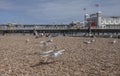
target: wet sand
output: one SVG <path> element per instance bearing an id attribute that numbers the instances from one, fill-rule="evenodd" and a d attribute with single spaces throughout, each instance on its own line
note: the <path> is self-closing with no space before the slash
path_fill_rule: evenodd
<path id="1" fill-rule="evenodd" d="M 55 59 L 47 63 L 43 63 L 43 61 L 44 59 L 40 57 L 41 56 L 34 54 L 46 50 L 54 49 L 54 46 L 52 45 L 48 46 L 46 49 L 41 47 L 40 45 L 40 41 L 45 41 L 50 39 L 46 37 L 37 38 L 37 39 L 32 35 L 24 35 L 26 36 L 20 35 L 7 35 L 5 36 L 0 36 L 0 76 L 120 76 L 120 39 L 116 39 L 118 43 L 112 44 L 111 43 L 112 40 L 113 42 L 114 38 L 95 38 L 95 42 L 94 42 L 90 44 L 85 44 L 84 41 L 89 38 L 81 37 L 63 37 L 61 36 L 52 38 L 54 43 L 57 47 L 59 49 L 65 49 L 65 51 L 62 55 Z M 30 41 L 26 43 L 26 39 L 29 39 Z"/>

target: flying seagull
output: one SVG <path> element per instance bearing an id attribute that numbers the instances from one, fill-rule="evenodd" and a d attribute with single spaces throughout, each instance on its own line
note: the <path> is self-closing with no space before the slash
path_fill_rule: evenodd
<path id="1" fill-rule="evenodd" d="M 51 59 L 55 58 L 62 54 L 65 50 L 48 50 L 50 51 L 43 52 L 38 55 L 42 55 L 41 56 L 46 58 L 45 61 L 46 62 Z"/>

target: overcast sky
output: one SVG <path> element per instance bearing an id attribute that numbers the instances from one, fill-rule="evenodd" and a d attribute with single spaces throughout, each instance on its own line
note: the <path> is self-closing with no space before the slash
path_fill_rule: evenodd
<path id="1" fill-rule="evenodd" d="M 102 14 L 110 16 L 120 16 L 120 0 L 0 0 L 0 23 L 8 23 L 12 22 L 13 23 L 21 23 L 32 24 L 36 23 L 43 24 L 54 24 L 69 23 L 73 21 L 83 21 L 83 15 L 86 13 L 91 14 L 89 13 L 94 13 L 98 11 L 102 11 Z M 95 7 L 95 4 L 99 4 L 99 7 Z M 86 8 L 86 10 L 83 10 L 83 8 Z"/>

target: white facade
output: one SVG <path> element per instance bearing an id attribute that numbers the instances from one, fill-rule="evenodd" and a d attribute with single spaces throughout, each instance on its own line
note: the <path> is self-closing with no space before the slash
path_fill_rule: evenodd
<path id="1" fill-rule="evenodd" d="M 94 22 L 96 24 L 95 27 L 108 28 L 120 28 L 120 17 L 110 16 L 104 16 L 100 13 L 102 12 L 99 12 L 95 14 L 91 14 L 89 18 L 87 18 L 87 22 L 89 23 Z"/>
<path id="2" fill-rule="evenodd" d="M 100 24 L 101 25 L 119 25 L 120 23 L 120 18 L 116 18 L 108 17 L 100 17 L 99 20 L 101 21 Z"/>

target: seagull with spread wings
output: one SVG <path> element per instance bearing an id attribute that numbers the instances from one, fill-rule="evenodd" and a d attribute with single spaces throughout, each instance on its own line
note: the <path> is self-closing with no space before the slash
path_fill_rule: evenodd
<path id="1" fill-rule="evenodd" d="M 43 52 L 42 51 L 39 55 L 46 58 L 45 61 L 46 62 L 51 59 L 57 58 L 58 56 L 62 54 L 65 50 L 48 50 L 50 51 Z"/>

